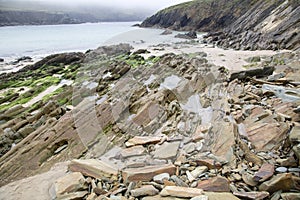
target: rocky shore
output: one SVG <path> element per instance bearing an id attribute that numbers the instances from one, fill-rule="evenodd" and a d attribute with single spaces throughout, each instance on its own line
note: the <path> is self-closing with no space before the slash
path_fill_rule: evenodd
<path id="1" fill-rule="evenodd" d="M 240 71 L 233 71 L 227 66 L 218 66 L 209 61 L 209 55 L 195 47 L 200 44 L 191 44 L 181 43 L 166 53 L 161 48 L 168 48 L 161 45 L 144 50 L 134 50 L 129 44 L 123 44 L 103 47 L 84 53 L 69 53 L 52 55 L 17 72 L 0 75 L 1 81 L 0 142 L 1 155 L 0 160 L 0 199 L 145 199 L 204 199 L 285 199 L 300 199 L 300 171 L 299 167 L 300 149 L 300 68 L 300 55 L 298 51 L 279 53 L 272 56 L 256 56 L 245 59 L 248 65 L 239 66 Z M 37 96 L 47 88 L 60 84 L 67 80 L 72 81 L 72 85 L 66 85 L 47 95 L 33 105 L 26 106 L 33 96 Z M 189 53 L 178 53 L 188 45 Z M 231 58 L 221 55 L 225 60 Z"/>

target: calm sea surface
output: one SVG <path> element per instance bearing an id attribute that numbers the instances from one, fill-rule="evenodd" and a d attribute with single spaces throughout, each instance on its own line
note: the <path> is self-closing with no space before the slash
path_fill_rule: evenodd
<path id="1" fill-rule="evenodd" d="M 132 25 L 138 22 L 119 22 L 115 23 L 92 23 L 68 25 L 54 25 L 32 26 L 22 26 L 0 27 L 0 57 L 16 57 L 28 55 L 31 56 L 35 55 L 48 54 L 57 52 L 81 50 L 94 49 L 101 45 L 111 38 L 126 32 L 137 30 L 137 27 L 132 27 Z"/>

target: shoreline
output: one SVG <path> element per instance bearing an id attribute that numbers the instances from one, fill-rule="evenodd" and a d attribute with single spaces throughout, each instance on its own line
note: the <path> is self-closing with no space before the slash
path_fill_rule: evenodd
<path id="1" fill-rule="evenodd" d="M 226 49 L 209 44 L 204 44 L 200 42 L 196 44 L 185 44 L 190 41 L 182 39 L 182 42 L 176 43 L 162 43 L 154 45 L 153 44 L 133 43 L 135 42 L 128 43 L 134 48 L 133 51 L 141 49 L 147 49 L 151 54 L 143 54 L 146 58 L 152 55 L 156 56 L 160 56 L 167 53 L 184 54 L 194 53 L 199 52 L 203 52 L 207 54 L 207 58 L 210 63 L 219 66 L 223 66 L 229 70 L 235 71 L 245 69 L 241 67 L 250 63 L 244 60 L 251 57 L 260 56 L 271 56 L 280 53 L 287 52 L 291 52 L 291 50 L 279 50 L 275 51 L 271 50 L 254 50 L 256 51 L 242 50 Z M 27 60 L 21 61 L 16 64 L 11 64 L 22 57 L 18 56 L 2 57 L 5 61 L 0 63 L 0 74 L 14 72 L 16 72 L 28 65 L 31 65 L 39 61 L 48 56 L 58 54 L 75 52 L 79 52 L 84 53 L 90 50 L 96 50 L 94 49 L 73 49 L 75 50 L 57 51 L 29 56 L 32 60 Z M 98 47 L 105 46 L 107 45 L 105 43 Z M 164 46 L 159 50 L 158 46 Z"/>
<path id="2" fill-rule="evenodd" d="M 41 60 L 47 56 L 57 54 L 75 52 L 80 52 L 84 53 L 90 50 L 96 49 L 101 46 L 114 45 L 122 43 L 127 43 L 133 46 L 134 50 L 143 49 L 149 50 L 151 55 L 159 56 L 168 53 L 176 53 L 174 54 L 187 53 L 204 52 L 207 54 L 207 58 L 209 62 L 219 66 L 223 66 L 229 70 L 242 70 L 244 65 L 250 64 L 244 60 L 255 56 L 270 56 L 282 52 L 287 52 L 288 50 L 275 51 L 271 50 L 263 50 L 249 51 L 226 49 L 209 44 L 202 43 L 203 36 L 208 33 L 198 32 L 198 38 L 191 40 L 174 37 L 178 34 L 186 33 L 189 31 L 178 31 L 170 30 L 170 34 L 165 35 L 161 34 L 168 29 L 158 28 L 153 28 L 135 27 L 135 29 L 124 32 L 114 36 L 98 44 L 94 43 L 94 48 L 87 48 L 82 45 L 82 47 L 64 50 L 62 49 L 45 50 L 41 49 L 41 53 L 35 50 L 28 51 L 31 53 L 25 53 L 6 56 L 0 56 L 4 61 L 0 63 L 0 74 L 18 71 L 27 65 L 33 64 Z M 27 55 L 33 59 L 27 60 L 14 64 L 11 64 L 18 59 Z M 79 25 L 113 24 L 116 22 L 104 22 L 100 23 L 84 23 Z M 137 22 L 135 21 L 129 24 L 133 24 Z M 73 24 L 65 24 L 69 26 Z M 45 27 L 53 25 L 45 25 Z M 64 26 L 62 25 L 54 25 L 57 26 Z M 50 45 L 48 49 L 51 49 Z M 146 57 L 149 55 L 143 55 Z"/>

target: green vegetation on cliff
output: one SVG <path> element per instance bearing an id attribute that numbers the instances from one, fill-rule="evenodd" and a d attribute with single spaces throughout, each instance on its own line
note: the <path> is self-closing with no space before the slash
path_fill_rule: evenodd
<path id="1" fill-rule="evenodd" d="M 253 1 L 249 0 L 242 1 L 238 0 L 197 0 L 188 2 L 173 6 L 160 11 L 156 14 L 146 19 L 141 25 L 145 27 L 157 26 L 165 28 L 171 28 L 177 30 L 191 30 L 204 31 L 219 30 L 229 25 L 240 16 L 247 11 L 249 5 Z"/>

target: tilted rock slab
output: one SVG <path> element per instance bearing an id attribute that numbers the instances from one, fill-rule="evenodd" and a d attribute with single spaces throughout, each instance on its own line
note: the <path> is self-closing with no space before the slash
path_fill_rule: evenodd
<path id="1" fill-rule="evenodd" d="M 161 141 L 161 137 L 152 137 L 148 136 L 150 137 L 144 136 L 136 136 L 128 140 L 125 144 L 128 148 L 129 147 L 137 145 L 141 145 L 148 144 L 157 143 Z"/>
<path id="2" fill-rule="evenodd" d="M 281 190 L 284 191 L 289 191 L 292 189 L 300 190 L 300 178 L 298 177 L 296 177 L 289 173 L 284 173 L 286 174 L 280 174 L 275 176 L 271 179 L 270 180 L 263 183 L 259 186 L 259 190 L 262 191 L 267 191 L 271 193 Z"/>
<path id="3" fill-rule="evenodd" d="M 82 174 L 78 172 L 74 172 L 66 175 L 56 180 L 55 184 L 55 188 L 56 196 L 58 197 L 66 193 L 69 193 L 79 191 L 85 189 L 87 189 L 87 185 L 84 183 L 86 182 L 85 179 Z"/>
<path id="4" fill-rule="evenodd" d="M 76 160 L 76 159 L 72 161 L 71 162 L 68 167 L 70 171 L 76 172 L 80 172 L 84 175 L 89 176 L 95 178 L 101 179 L 105 179 L 109 178 L 115 180 L 117 180 L 118 175 L 119 171 L 117 167 L 113 167 L 109 165 L 102 161 L 93 159 L 83 160 Z"/>

